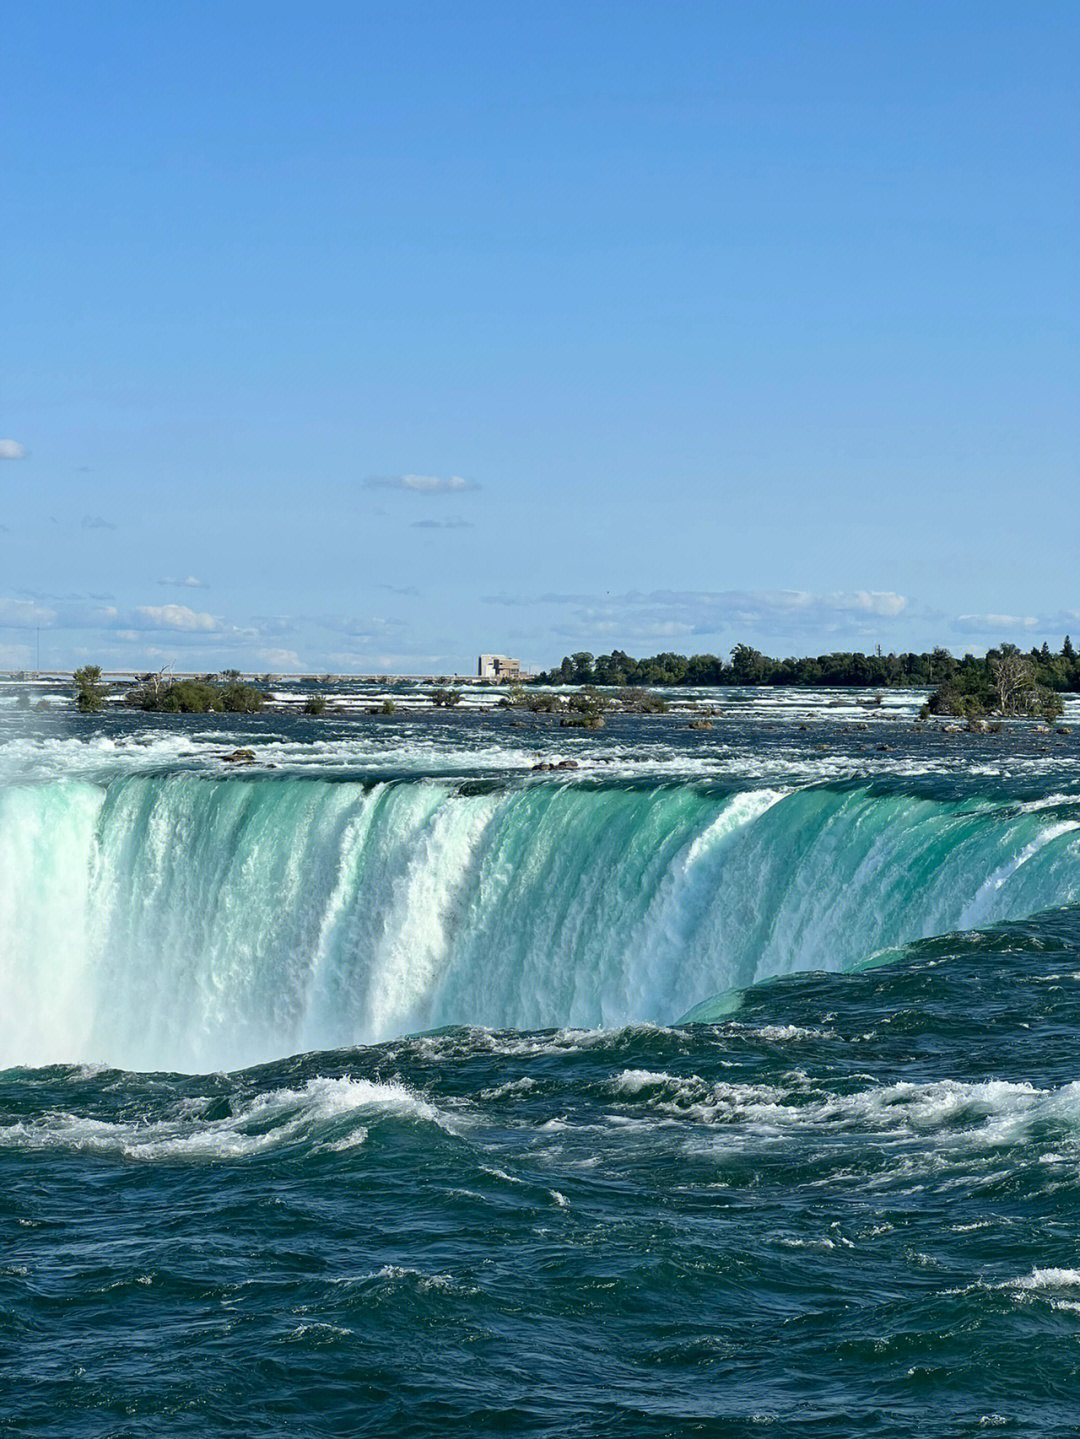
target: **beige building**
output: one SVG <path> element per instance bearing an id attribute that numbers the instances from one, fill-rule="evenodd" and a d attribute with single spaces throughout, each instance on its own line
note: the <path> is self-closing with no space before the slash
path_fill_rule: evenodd
<path id="1" fill-rule="evenodd" d="M 479 656 L 477 676 L 482 680 L 497 682 L 505 680 L 518 680 L 521 675 L 521 663 L 516 659 L 500 655 L 484 654 Z"/>

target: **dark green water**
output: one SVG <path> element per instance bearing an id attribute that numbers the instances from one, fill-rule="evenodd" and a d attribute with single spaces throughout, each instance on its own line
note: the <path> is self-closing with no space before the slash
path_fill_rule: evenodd
<path id="1" fill-rule="evenodd" d="M 5 1069 L 0 1078 L 0 1432 L 54 1436 L 535 1434 L 540 1436 L 1076 1434 L 1080 1368 L 1080 880 L 1076 748 L 1017 737 L 1008 752 L 974 740 L 964 752 L 891 730 L 884 760 L 859 734 L 759 730 L 744 720 L 703 749 L 668 728 L 599 737 L 571 781 L 520 778 L 515 757 L 553 742 L 504 730 L 434 731 L 417 765 L 305 755 L 306 730 L 281 733 L 297 755 L 274 774 L 224 778 L 202 761 L 199 734 L 164 728 L 150 739 L 173 750 L 148 768 L 106 728 L 63 738 L 55 775 L 41 744 L 0 792 Z M 158 1045 L 172 1060 L 218 1054 L 213 1074 L 109 1066 Z M 442 1026 L 417 1038 L 385 1036 L 403 1013 L 424 1013 Z M 233 1068 L 229 1052 L 271 1051 L 256 1067 Z M 351 1043 L 295 1045 L 296 1035 L 349 1037 Z M 712 1022 L 677 1022 L 695 1004 Z M 55 916 L 84 926 L 65 940 Z"/>

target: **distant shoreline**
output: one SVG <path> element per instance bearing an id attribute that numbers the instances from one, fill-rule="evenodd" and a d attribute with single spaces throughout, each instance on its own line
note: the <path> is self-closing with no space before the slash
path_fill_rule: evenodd
<path id="1" fill-rule="evenodd" d="M 475 675 L 390 674 L 386 672 L 367 674 L 339 673 L 301 673 L 245 672 L 237 671 L 237 678 L 246 683 L 297 684 L 402 684 L 470 686 L 476 687 L 507 688 L 510 682 L 482 679 Z M 63 682 L 74 683 L 74 670 L 44 669 L 40 671 L 26 670 L 0 671 L 0 683 Z M 135 684 L 148 672 L 144 668 L 101 672 L 102 681 L 120 684 Z M 166 675 L 170 681 L 198 680 L 213 672 L 168 670 Z M 531 683 L 536 677 L 530 674 L 522 674 L 521 682 Z"/>

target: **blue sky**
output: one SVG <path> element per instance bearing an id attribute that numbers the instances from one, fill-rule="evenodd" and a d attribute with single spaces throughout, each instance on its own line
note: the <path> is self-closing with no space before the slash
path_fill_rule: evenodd
<path id="1" fill-rule="evenodd" d="M 710 3 L 182 3 L 39 3 L 8 13 L 0 65 L 0 665 L 30 664 L 40 626 L 43 664 L 429 672 L 470 667 L 483 649 L 546 664 L 575 649 L 722 651 L 741 640 L 784 653 L 854 646 L 978 648 L 1080 632 L 1078 544 L 1080 8 L 1076 4 L 715 0 Z"/>

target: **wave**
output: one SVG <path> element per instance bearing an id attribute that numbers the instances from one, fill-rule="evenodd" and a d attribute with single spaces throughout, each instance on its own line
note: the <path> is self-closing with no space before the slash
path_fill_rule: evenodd
<path id="1" fill-rule="evenodd" d="M 684 1041 L 670 1069 L 619 1068 L 626 1046 L 638 1048 L 634 1034 L 617 1030 L 591 1042 L 593 1063 L 584 1068 L 569 1045 L 542 1082 L 526 1074 L 491 1088 L 462 1092 L 456 1080 L 444 1081 L 447 1062 L 425 1054 L 421 1039 L 401 1042 L 417 1072 L 409 1084 L 399 1077 L 379 1080 L 352 1073 L 316 1073 L 301 1082 L 291 1060 L 226 1078 L 214 1075 L 210 1092 L 190 1093 L 183 1077 L 51 1069 L 19 1073 L 45 1104 L 20 1096 L 21 1115 L 0 1106 L 0 1150 L 79 1154 L 136 1162 L 218 1162 L 278 1156 L 341 1155 L 376 1145 L 384 1155 L 394 1145 L 419 1143 L 430 1156 L 438 1147 L 466 1182 L 482 1173 L 509 1185 L 541 1183 L 545 1154 L 588 1133 L 605 1135 L 605 1145 L 637 1142 L 647 1131 L 651 1147 L 686 1152 L 685 1145 L 764 1152 L 808 1141 L 820 1160 L 836 1159 L 848 1145 L 874 1139 L 926 1170 L 976 1162 L 1037 1141 L 1037 1164 L 1075 1164 L 1080 1127 L 1080 1083 L 946 1079 L 872 1081 L 868 1075 L 818 1077 L 777 1063 L 767 1074 L 725 1058 L 724 1044 L 701 1042 L 691 1058 Z M 303 1068 L 379 1065 L 390 1057 L 383 1047 L 307 1057 Z M 492 1162 L 493 1145 L 503 1145 L 513 1132 L 540 1170 L 511 1173 Z M 702 1073 L 673 1068 L 702 1061 Z M 482 1047 L 465 1062 L 489 1057 Z"/>
<path id="2" fill-rule="evenodd" d="M 211 1101 L 182 1101 L 166 1118 L 106 1120 L 78 1112 L 47 1111 L 28 1120 L 0 1125 L 0 1148 L 53 1150 L 89 1153 L 142 1161 L 169 1159 L 214 1160 L 243 1158 L 295 1144 L 315 1152 L 337 1152 L 362 1146 L 368 1138 L 370 1124 L 380 1122 L 433 1124 L 452 1133 L 459 1123 L 398 1081 L 374 1082 L 362 1078 L 317 1076 L 298 1089 L 276 1089 L 260 1093 L 218 1116 Z"/>
<path id="3" fill-rule="evenodd" d="M 1018 1142 L 1040 1126 L 1046 1133 L 1053 1125 L 1074 1139 L 1080 1119 L 1080 1083 L 1070 1083 L 1048 1091 L 1028 1082 L 939 1080 L 920 1082 L 902 1081 L 844 1093 L 830 1091 L 803 1076 L 784 1075 L 783 1084 L 754 1084 L 707 1081 L 698 1076 L 626 1069 L 611 1081 L 612 1096 L 632 1108 L 644 1108 L 649 1115 L 704 1125 L 741 1125 L 760 1135 L 778 1134 L 793 1128 L 812 1128 L 825 1133 L 849 1128 L 858 1132 L 877 1131 L 897 1137 L 943 1133 L 969 1143 L 993 1146 Z"/>
<path id="4" fill-rule="evenodd" d="M 0 1064 L 105 1061 L 131 1068 L 198 1071 L 235 1067 L 291 1052 L 339 1048 L 457 1023 L 531 1030 L 670 1022 L 711 995 L 783 973 L 853 968 L 877 953 L 928 936 L 1027 916 L 1080 899 L 1080 807 L 1074 799 L 1046 807 L 945 800 L 852 785 L 715 793 L 686 784 L 632 787 L 539 783 L 500 788 L 412 780 L 371 784 L 292 777 L 210 778 L 173 774 L 15 786 L 0 790 Z"/>

